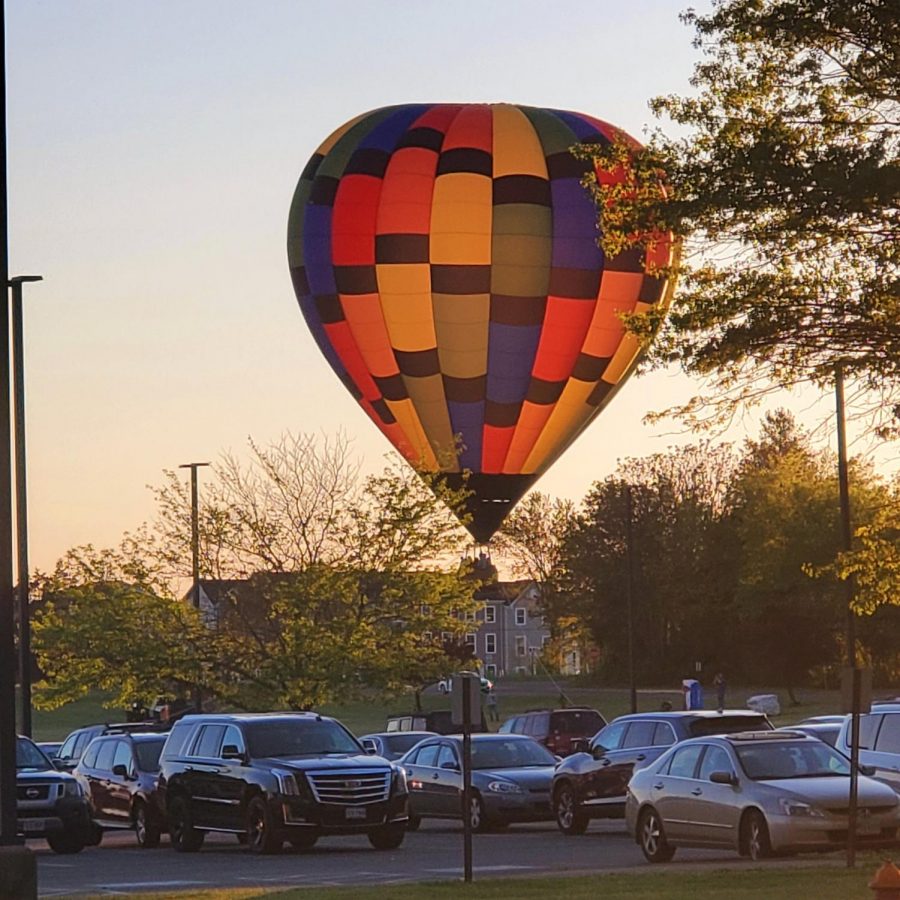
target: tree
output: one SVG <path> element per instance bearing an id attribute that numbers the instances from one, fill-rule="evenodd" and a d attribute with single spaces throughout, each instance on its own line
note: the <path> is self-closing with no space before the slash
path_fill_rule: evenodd
<path id="1" fill-rule="evenodd" d="M 772 390 L 807 383 L 830 385 L 837 362 L 868 396 L 867 410 L 883 434 L 896 429 L 898 415 L 897 378 L 900 373 L 900 155 L 900 21 L 894 0 L 716 0 L 709 15 L 690 11 L 682 19 L 696 30 L 695 44 L 705 55 L 693 72 L 694 95 L 657 97 L 650 105 L 688 134 L 672 139 L 658 131 L 644 149 L 620 141 L 594 150 L 596 161 L 616 177 L 590 181 L 598 206 L 603 247 L 610 256 L 636 247 L 652 249 L 660 234 L 671 231 L 684 247 L 680 259 L 670 271 L 681 279 L 676 301 L 651 355 L 657 365 L 676 361 L 689 373 L 709 377 L 712 386 L 677 411 L 693 425 L 716 422 Z M 658 312 L 631 317 L 629 326 L 647 341 L 662 322 Z"/>
<path id="2" fill-rule="evenodd" d="M 342 437 L 332 441 L 287 435 L 267 448 L 251 443 L 251 461 L 244 465 L 229 455 L 209 472 L 201 506 L 201 575 L 223 586 L 215 616 L 203 621 L 177 597 L 184 595 L 190 556 L 190 506 L 184 485 L 170 472 L 156 492 L 158 520 L 118 551 L 90 557 L 90 565 L 59 564 L 36 637 L 48 680 L 48 694 L 69 697 L 90 685 L 115 685 L 120 665 L 129 674 L 121 690 L 156 693 L 155 676 L 180 685 L 200 683 L 205 695 L 242 708 L 274 707 L 307 708 L 375 691 L 391 694 L 418 688 L 454 667 L 440 636 L 448 633 L 462 645 L 467 614 L 475 610 L 472 587 L 457 564 L 464 535 L 449 509 L 463 499 L 436 481 L 434 494 L 423 478 L 396 460 L 379 475 L 361 479 Z M 131 659 L 104 649 L 109 632 L 114 650 L 120 635 L 129 635 Z M 65 666 L 52 662 L 58 646 L 65 648 Z M 146 641 L 136 639 L 144 621 L 150 630 Z"/>

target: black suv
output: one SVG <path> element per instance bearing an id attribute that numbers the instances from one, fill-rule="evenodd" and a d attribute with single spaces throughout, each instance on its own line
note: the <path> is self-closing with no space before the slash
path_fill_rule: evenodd
<path id="1" fill-rule="evenodd" d="M 727 710 L 721 712 L 697 710 L 684 712 L 662 712 L 626 715 L 617 718 L 601 730 L 581 749 L 575 741 L 575 752 L 560 763 L 554 775 L 551 801 L 558 826 L 565 834 L 582 834 L 586 829 L 590 818 L 611 818 L 624 816 L 627 785 L 634 770 L 649 765 L 672 745 L 689 738 L 749 731 L 771 731 L 773 727 L 765 715 L 748 710 Z"/>
<path id="2" fill-rule="evenodd" d="M 139 847 L 150 848 L 158 846 L 161 833 L 165 831 L 165 821 L 156 796 L 160 753 L 168 735 L 160 733 L 121 733 L 97 737 L 89 745 L 73 773 L 83 787 L 88 800 L 94 827 L 91 844 L 100 843 L 104 829 L 134 829 Z"/>
<path id="3" fill-rule="evenodd" d="M 166 812 L 171 843 L 178 852 L 198 851 L 208 831 L 233 833 L 246 842 L 251 852 L 276 853 L 286 840 L 299 850 L 312 847 L 320 835 L 365 833 L 376 849 L 396 849 L 403 841 L 408 819 L 408 792 L 404 770 L 368 753 L 339 721 L 313 713 L 280 713 L 274 714 L 188 715 L 175 724 L 163 749 L 160 764 L 159 796 Z"/>
<path id="4" fill-rule="evenodd" d="M 44 837 L 54 852 L 68 854 L 80 852 L 88 842 L 90 822 L 87 803 L 81 786 L 73 776 L 56 770 L 44 753 L 29 739 L 21 736 L 17 738 L 16 753 L 17 832 L 25 838 Z"/>

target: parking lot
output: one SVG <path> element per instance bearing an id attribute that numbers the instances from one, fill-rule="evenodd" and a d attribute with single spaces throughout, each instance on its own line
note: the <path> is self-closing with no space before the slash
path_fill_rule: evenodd
<path id="1" fill-rule="evenodd" d="M 157 850 L 138 850 L 132 833 L 107 835 L 99 848 L 88 848 L 76 856 L 55 856 L 42 841 L 30 842 L 38 860 L 39 896 L 48 897 L 81 893 L 110 895 L 197 888 L 266 886 L 277 887 L 366 884 L 462 878 L 462 831 L 451 823 L 425 822 L 418 833 L 410 833 L 400 850 L 388 852 L 373 851 L 365 837 L 323 838 L 311 852 L 286 851 L 270 858 L 251 855 L 230 836 L 210 836 L 200 853 L 191 854 L 173 853 L 166 839 Z M 578 838 L 564 837 L 552 823 L 513 827 L 506 833 L 474 836 L 474 878 L 545 873 L 647 867 L 638 847 L 626 836 L 622 822 L 595 822 L 587 834 Z M 737 862 L 736 854 L 700 851 L 680 851 L 674 864 L 690 861 Z"/>

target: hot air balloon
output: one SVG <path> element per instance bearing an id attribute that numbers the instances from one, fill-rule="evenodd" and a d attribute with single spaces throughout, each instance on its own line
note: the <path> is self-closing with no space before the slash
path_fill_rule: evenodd
<path id="1" fill-rule="evenodd" d="M 487 543 L 514 505 L 608 403 L 635 366 L 641 351 L 637 339 L 626 332 L 619 315 L 668 303 L 671 287 L 655 268 L 670 263 L 671 241 L 661 239 L 650 252 L 635 250 L 607 260 L 598 245 L 596 208 L 580 181 L 593 164 L 574 156 L 570 148 L 579 143 L 608 144 L 623 132 L 582 113 L 504 104 L 407 104 L 369 111 L 338 128 L 316 151 L 301 174 L 288 217 L 288 257 L 294 289 L 311 334 L 338 377 L 396 449 L 417 468 L 442 472 L 451 486 L 469 488 L 469 530 L 478 543 Z"/>

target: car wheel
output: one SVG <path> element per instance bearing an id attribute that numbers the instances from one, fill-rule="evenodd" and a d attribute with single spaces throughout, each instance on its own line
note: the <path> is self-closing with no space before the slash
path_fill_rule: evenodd
<path id="1" fill-rule="evenodd" d="M 85 835 L 78 831 L 67 831 L 59 833 L 53 834 L 47 836 L 47 841 L 52 850 L 58 854 L 74 854 L 83 850 L 86 844 L 85 839 Z"/>
<path id="2" fill-rule="evenodd" d="M 86 846 L 98 846 L 101 844 L 103 837 L 103 829 L 92 820 L 88 830 L 88 834 L 86 842 Z"/>
<path id="3" fill-rule="evenodd" d="M 644 811 L 640 818 L 638 826 L 638 835 L 641 849 L 646 859 L 653 863 L 668 862 L 674 856 L 675 850 L 667 841 L 662 821 L 655 809 L 651 808 Z"/>
<path id="4" fill-rule="evenodd" d="M 421 825 L 421 817 L 411 814 L 410 814 L 408 819 L 407 826 L 407 831 L 413 832 L 418 831 Z"/>
<path id="5" fill-rule="evenodd" d="M 257 796 L 251 799 L 247 807 L 247 846 L 252 853 L 267 854 L 274 854 L 281 850 L 283 842 L 282 838 L 277 834 L 268 806 L 261 797 Z"/>
<path id="6" fill-rule="evenodd" d="M 471 796 L 469 814 L 471 828 L 473 832 L 480 833 L 486 832 L 490 826 L 485 810 L 483 802 L 479 794 L 473 792 Z"/>
<path id="7" fill-rule="evenodd" d="M 559 828 L 565 835 L 579 835 L 584 833 L 588 826 L 589 818 L 577 801 L 572 787 L 564 782 L 557 790 L 554 795 L 553 805 L 555 818 Z"/>
<path id="8" fill-rule="evenodd" d="M 169 831 L 171 844 L 177 852 L 196 852 L 202 847 L 205 837 L 205 833 L 194 828 L 188 804 L 185 798 L 176 797 L 169 804 Z"/>
<path id="9" fill-rule="evenodd" d="M 376 850 L 390 850 L 397 849 L 402 843 L 404 839 L 406 831 L 406 823 L 391 823 L 368 831 L 368 837 L 371 844 Z"/>
<path id="10" fill-rule="evenodd" d="M 150 814 L 146 804 L 138 801 L 135 806 L 133 816 L 135 834 L 139 847 L 146 849 L 151 849 L 159 846 L 161 834 L 161 830 Z"/>
<path id="11" fill-rule="evenodd" d="M 749 856 L 752 861 L 759 861 L 769 858 L 773 855 L 767 823 L 764 816 L 757 810 L 752 810 L 745 816 L 742 832 L 742 847 L 745 855 Z"/>
<path id="12" fill-rule="evenodd" d="M 308 831 L 304 830 L 289 835 L 288 839 L 293 848 L 299 851 L 311 849 L 316 843 L 319 836 L 317 832 L 310 830 Z"/>

